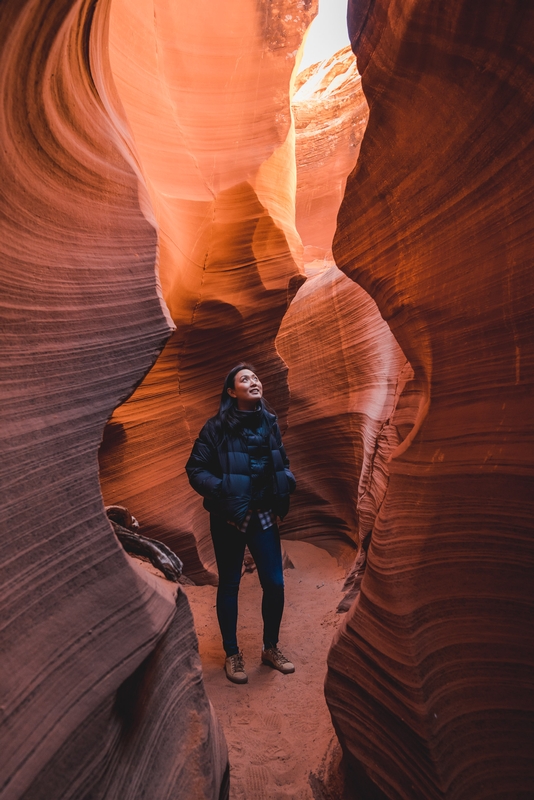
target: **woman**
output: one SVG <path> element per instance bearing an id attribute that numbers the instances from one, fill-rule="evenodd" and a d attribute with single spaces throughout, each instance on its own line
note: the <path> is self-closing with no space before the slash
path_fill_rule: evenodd
<path id="1" fill-rule="evenodd" d="M 229 680 L 236 683 L 247 683 L 243 655 L 237 644 L 238 594 L 245 548 L 247 544 L 257 567 L 262 590 L 263 644 L 261 661 L 286 674 L 295 672 L 294 665 L 282 654 L 277 645 L 284 604 L 284 585 L 281 548 L 277 520 L 287 515 L 290 493 L 297 487 L 282 442 L 276 417 L 264 399 L 262 384 L 250 365 L 240 363 L 230 371 L 225 380 L 218 413 L 207 421 L 196 440 L 186 468 L 191 485 L 204 499 L 204 506 L 210 513 L 210 527 L 219 574 L 217 598 L 217 614 L 226 655 L 225 672 Z"/>

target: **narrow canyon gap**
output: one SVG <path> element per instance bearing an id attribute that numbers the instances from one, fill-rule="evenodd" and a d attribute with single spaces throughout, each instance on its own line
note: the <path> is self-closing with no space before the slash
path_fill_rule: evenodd
<path id="1" fill-rule="evenodd" d="M 354 556 L 369 543 L 365 573 L 347 585 L 347 617 L 330 651 L 326 695 L 349 775 L 346 791 L 354 798 L 527 798 L 534 790 L 527 735 L 532 719 L 531 569 L 532 565 L 532 110 L 532 9 L 515 2 L 392 0 L 349 2 L 349 31 L 363 81 L 348 50 L 294 80 L 297 51 L 317 8 L 314 2 L 135 2 L 8 2 L 0 10 L 3 130 L 2 261 L 3 370 L 6 376 L 2 507 L 5 511 L 2 597 L 2 798 L 48 798 L 224 797 L 227 756 L 222 732 L 204 691 L 191 614 L 184 593 L 155 580 L 124 555 L 106 519 L 98 481 L 97 451 L 107 419 L 99 471 L 104 499 L 129 505 L 147 532 L 176 548 L 194 581 L 216 582 L 206 516 L 185 480 L 182 465 L 227 367 L 245 354 L 258 366 L 281 417 L 300 486 L 285 535 L 318 544 L 338 556 Z M 369 104 L 369 124 L 356 162 L 367 114 L 361 86 Z"/>

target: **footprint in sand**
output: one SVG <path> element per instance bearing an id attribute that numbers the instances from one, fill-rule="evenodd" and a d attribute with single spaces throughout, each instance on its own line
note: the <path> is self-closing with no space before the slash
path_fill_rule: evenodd
<path id="1" fill-rule="evenodd" d="M 272 762 L 286 762 L 292 758 L 292 746 L 290 742 L 284 738 L 277 738 L 276 743 L 270 744 L 262 744 L 261 749 L 255 755 L 251 757 L 250 763 L 254 765 L 263 765 Z"/>
<path id="2" fill-rule="evenodd" d="M 246 771 L 245 778 L 245 784 L 247 788 L 247 800 L 269 800 L 268 787 L 270 782 L 271 774 L 267 768 L 263 766 L 249 766 Z"/>
<path id="3" fill-rule="evenodd" d="M 282 715 L 277 712 L 269 712 L 265 714 L 264 713 L 263 718 L 264 724 L 267 729 L 280 731 L 282 727 L 283 721 Z"/>

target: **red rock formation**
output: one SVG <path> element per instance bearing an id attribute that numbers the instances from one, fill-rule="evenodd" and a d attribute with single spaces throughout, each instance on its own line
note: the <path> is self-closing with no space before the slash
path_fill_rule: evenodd
<path id="1" fill-rule="evenodd" d="M 290 369 L 291 402 L 286 443 L 300 484 L 284 529 L 288 537 L 307 539 L 341 556 L 350 545 L 351 555 L 370 531 L 387 482 L 387 468 L 379 469 L 375 453 L 378 441 L 390 442 L 380 433 L 393 411 L 400 370 L 406 360 L 369 294 L 338 270 L 331 258 L 332 237 L 347 175 L 354 169 L 367 118 L 367 107 L 352 51 L 346 47 L 331 58 L 310 68 L 297 77 L 293 106 L 296 129 L 297 190 L 297 222 L 304 246 L 308 280 L 295 297 L 284 319 L 277 340 L 277 348 Z"/>
<path id="2" fill-rule="evenodd" d="M 204 690 L 197 641 L 189 603 L 184 593 L 179 592 L 176 611 L 168 630 L 156 645 L 152 654 L 132 673 L 115 694 L 107 698 L 72 732 L 24 794 L 24 800 L 47 800 L 60 797 L 69 800 L 91 797 L 114 800 L 147 796 L 155 798 L 216 798 L 228 796 L 228 773 L 224 774 L 226 759 L 226 749 L 220 727 Z M 74 769 L 65 769 L 65 764 L 74 764 Z"/>
<path id="3" fill-rule="evenodd" d="M 299 291 L 283 321 L 277 341 L 279 351 L 289 367 L 291 394 L 288 431 L 285 438 L 292 465 L 299 479 L 299 487 L 283 529 L 290 538 L 304 539 L 319 545 L 340 556 L 348 543 L 353 550 L 371 527 L 360 528 L 358 505 L 369 477 L 379 432 L 393 412 L 398 378 L 405 359 L 389 329 L 368 294 L 344 275 L 333 265 L 311 278 Z"/>
<path id="4" fill-rule="evenodd" d="M 224 745 L 199 680 L 194 631 L 183 597 L 176 612 L 174 595 L 133 567 L 114 536 L 104 511 L 98 479 L 97 452 L 104 425 L 115 407 L 127 398 L 159 354 L 173 327 L 160 299 L 155 277 L 156 231 L 141 212 L 133 158 L 117 126 L 121 121 L 104 111 L 109 74 L 105 58 L 106 3 L 101 3 L 94 21 L 92 2 L 6 2 L 0 7 L 2 140 L 0 151 L 2 230 L 0 238 L 1 270 L 3 408 L 1 477 L 3 521 L 0 663 L 1 752 L 0 789 L 1 798 L 139 797 L 151 784 L 173 786 L 173 797 L 192 797 L 180 785 L 200 787 L 197 796 L 217 798 L 225 764 Z M 140 715 L 133 725 L 122 723 L 116 702 L 126 695 Z M 141 664 L 150 688 L 138 694 L 131 678 Z M 170 688 L 165 659 L 182 651 Z M 105 786 L 103 760 L 109 759 L 115 776 Z M 112 786 L 118 774 L 129 774 L 120 790 Z M 173 769 L 177 758 L 186 765 L 179 776 Z"/>
<path id="5" fill-rule="evenodd" d="M 194 440 L 206 418 L 216 412 L 224 374 L 241 358 L 253 362 L 263 378 L 267 396 L 284 418 L 288 403 L 285 368 L 273 344 L 280 322 L 294 293 L 302 281 L 300 240 L 294 226 L 295 180 L 294 135 L 289 103 L 291 77 L 302 36 L 316 9 L 316 2 L 238 3 L 231 7 L 206 0 L 198 3 L 146 0 L 133 6 L 126 0 L 114 0 L 110 23 L 110 56 L 116 86 L 130 124 L 140 164 L 148 186 L 159 231 L 160 252 L 159 269 L 163 293 L 178 330 L 157 365 L 135 395 L 113 417 L 108 444 L 101 454 L 103 492 L 107 502 L 127 505 L 139 519 L 148 535 L 162 538 L 180 554 L 187 574 L 197 580 L 215 580 L 207 516 L 185 479 L 184 466 Z"/>
<path id="6" fill-rule="evenodd" d="M 216 797 L 223 782 L 226 753 L 200 681 L 190 616 L 184 599 L 131 565 L 110 530 L 99 489 L 95 456 L 105 422 L 145 375 L 173 328 L 159 297 L 167 299 L 177 331 L 142 386 L 112 419 L 101 463 L 107 502 L 125 502 L 149 531 L 175 544 L 195 575 L 206 575 L 210 560 L 204 512 L 183 481 L 183 463 L 202 420 L 214 410 L 221 377 L 237 357 L 257 358 L 269 395 L 282 413 L 288 405 L 285 373 L 273 340 L 300 277 L 300 241 L 293 225 L 295 169 L 288 95 L 296 48 L 314 8 L 284 3 L 115 3 L 110 21 L 113 83 L 106 57 L 108 2 L 5 2 L 0 9 L 2 110 L 2 273 L 4 409 L 2 474 L 4 527 L 0 702 L 2 713 L 0 789 L 3 798 L 183 796 Z M 362 591 L 330 653 L 326 696 L 360 795 L 449 800 L 531 796 L 534 783 L 525 745 L 532 717 L 529 568 L 532 564 L 532 277 L 532 12 L 527 4 L 453 0 L 445 6 L 424 0 L 378 0 L 350 5 L 350 27 L 372 113 L 359 163 L 348 182 L 333 254 L 348 278 L 329 265 L 302 289 L 284 322 L 278 344 L 290 365 L 293 394 L 288 446 L 303 487 L 294 530 L 336 548 L 375 524 Z M 351 106 L 333 77 L 356 74 L 336 61 L 331 68 L 310 69 L 309 77 L 325 76 L 319 90 L 338 112 L 335 140 L 322 152 L 306 130 L 299 220 L 310 258 L 325 262 L 344 171 L 352 168 L 344 145 L 363 111 L 359 93 Z M 415 378 L 397 403 L 400 352 L 364 290 L 373 297 L 414 369 Z M 397 451 L 385 500 L 384 461 L 398 431 L 406 440 Z M 316 194 L 303 169 L 320 160 L 326 193 Z M 330 533 L 314 528 L 305 503 L 328 510 L 320 519 Z M 320 128 L 324 119 L 302 104 L 296 118 Z M 410 433 L 409 396 L 420 398 L 418 422 Z M 158 252 L 160 289 L 153 270 Z"/>
<path id="7" fill-rule="evenodd" d="M 534 787 L 529 737 L 532 721 L 532 559 L 532 423 L 533 356 L 532 341 L 532 169 L 534 165 L 532 93 L 534 13 L 529 4 L 453 0 L 445 5 L 423 0 L 380 0 L 375 3 L 350 3 L 351 34 L 371 115 L 357 168 L 348 180 L 333 251 L 339 266 L 373 296 L 425 388 L 416 429 L 392 460 L 390 484 L 374 530 L 362 590 L 330 654 L 326 693 L 341 742 L 352 766 L 390 798 L 466 800 L 531 797 Z"/>

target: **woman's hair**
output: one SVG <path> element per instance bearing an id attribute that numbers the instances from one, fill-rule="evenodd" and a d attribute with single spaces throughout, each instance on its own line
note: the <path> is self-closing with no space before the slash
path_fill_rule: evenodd
<path id="1" fill-rule="evenodd" d="M 245 363 L 239 363 L 227 374 L 223 386 L 218 413 L 215 417 L 216 430 L 222 439 L 228 433 L 239 435 L 242 425 L 242 420 L 239 418 L 236 398 L 229 396 L 228 389 L 235 389 L 235 378 L 238 372 L 245 369 L 255 372 L 254 368 L 251 364 Z M 263 397 L 258 401 L 261 406 L 262 411 L 275 412 Z"/>

